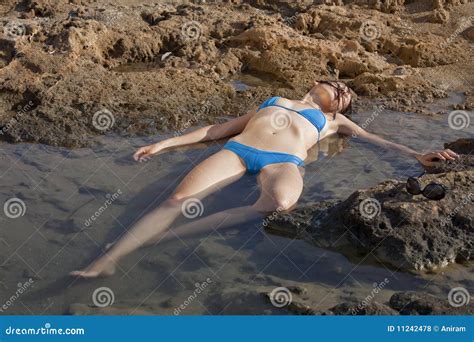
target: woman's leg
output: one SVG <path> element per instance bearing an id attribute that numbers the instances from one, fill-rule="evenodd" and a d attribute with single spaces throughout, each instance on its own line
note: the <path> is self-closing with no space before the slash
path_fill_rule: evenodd
<path id="1" fill-rule="evenodd" d="M 245 173 L 245 166 L 238 156 L 229 150 L 221 150 L 199 164 L 184 178 L 171 197 L 155 209 L 144 216 L 118 241 L 103 255 L 83 270 L 70 272 L 71 275 L 83 277 L 96 277 L 100 275 L 111 275 L 115 270 L 115 265 L 119 259 L 135 250 L 157 236 L 165 232 L 178 216 L 187 212 L 187 204 L 199 203 L 200 199 L 219 188 L 236 180 Z"/>
<path id="2" fill-rule="evenodd" d="M 191 238 L 200 236 L 205 237 L 212 232 L 216 230 L 221 230 L 256 219 L 262 219 L 271 212 L 282 212 L 291 210 L 297 202 L 303 187 L 303 181 L 299 168 L 293 164 L 287 163 L 280 164 L 272 164 L 262 169 L 258 177 L 261 193 L 259 198 L 252 206 L 244 206 L 225 210 L 179 226 L 157 235 L 154 240 L 150 240 L 150 243 L 156 243 L 169 241 L 177 237 L 181 239 Z"/>

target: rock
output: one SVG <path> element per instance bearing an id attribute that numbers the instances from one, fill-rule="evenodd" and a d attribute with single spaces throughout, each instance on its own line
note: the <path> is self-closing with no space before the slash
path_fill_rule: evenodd
<path id="1" fill-rule="evenodd" d="M 286 309 L 290 312 L 297 315 L 315 315 L 315 311 L 307 305 L 303 303 L 297 302 L 292 302 L 287 305 Z"/>
<path id="2" fill-rule="evenodd" d="M 446 143 L 444 144 L 444 148 L 453 150 L 455 152 L 459 154 L 470 155 L 474 155 L 474 145 L 472 141 L 472 139 L 459 139 L 455 141 L 450 143 Z"/>
<path id="3" fill-rule="evenodd" d="M 434 98 L 446 96 L 426 74 L 445 76 L 443 65 L 449 64 L 462 89 L 472 85 L 470 31 L 453 36 L 450 29 L 432 33 L 431 25 L 411 16 L 399 17 L 409 3 L 401 0 L 381 1 L 285 1 L 249 0 L 223 3 L 219 6 L 207 1 L 179 5 L 174 2 L 149 2 L 138 0 L 117 6 L 102 1 L 2 0 L 0 12 L 5 13 L 0 26 L 11 25 L 11 32 L 21 33 L 19 37 L 4 37 L 4 30 L 0 29 L 0 128 L 11 127 L 0 137 L 11 142 L 34 142 L 71 147 L 91 145 L 96 135 L 114 133 L 127 135 L 148 134 L 185 128 L 186 122 L 215 123 L 224 115 L 240 115 L 271 94 L 300 99 L 315 79 L 354 78 L 352 83 L 358 95 L 389 97 L 395 109 L 412 111 Z M 269 82 L 237 93 L 228 80 L 238 78 L 240 72 L 249 73 L 252 77 L 264 72 Z M 466 3 L 459 1 L 440 1 L 426 8 L 428 14 L 441 23 L 454 7 Z M 93 124 L 94 114 L 106 108 L 114 116 L 114 126 L 99 131 Z M 412 66 L 417 71 L 403 77 L 386 73 L 402 65 Z M 19 125 L 11 124 L 18 121 L 17 105 L 31 101 L 35 104 L 23 117 Z M 219 99 L 219 105 L 202 115 L 202 103 L 209 99 Z M 462 105 L 466 109 L 472 107 L 472 98 Z M 353 102 L 362 102 L 371 100 L 361 96 Z M 129 65 L 128 72 L 116 68 Z M 360 27 L 369 27 L 364 36 Z"/>
<path id="4" fill-rule="evenodd" d="M 398 312 L 388 306 L 374 301 L 367 305 L 363 306 L 357 303 L 347 303 L 347 302 L 339 304 L 329 309 L 332 312 L 336 315 L 398 315 Z"/>
<path id="5" fill-rule="evenodd" d="M 345 58 L 341 63 L 337 65 L 337 67 L 340 71 L 339 76 L 342 78 L 353 78 L 359 75 L 368 71 L 368 67 L 364 63 L 360 61 L 355 59 Z"/>
<path id="6" fill-rule="evenodd" d="M 427 170 L 431 173 L 439 173 L 459 170 L 468 169 L 474 169 L 474 155 L 460 155 L 460 158 L 457 159 L 439 163 L 439 165 L 428 167 Z M 445 148 L 450 148 L 449 146 Z"/>
<path id="7" fill-rule="evenodd" d="M 437 9 L 430 14 L 428 18 L 428 21 L 434 23 L 441 23 L 439 24 L 445 23 L 449 20 L 450 16 L 449 17 L 449 12 L 443 9 Z"/>
<path id="8" fill-rule="evenodd" d="M 407 72 L 406 68 L 402 67 L 398 67 L 394 69 L 393 74 L 394 75 L 400 76 L 408 74 L 407 73 Z"/>
<path id="9" fill-rule="evenodd" d="M 439 201 L 429 200 L 420 195 L 412 196 L 405 189 L 405 181 L 388 180 L 370 189 L 356 191 L 344 201 L 311 203 L 290 213 L 280 214 L 268 221 L 268 231 L 305 238 L 318 246 L 337 250 L 349 256 L 353 253 L 361 254 L 372 253 L 382 262 L 399 269 L 415 272 L 422 272 L 439 270 L 452 263 L 471 260 L 474 253 L 474 219 L 471 214 L 474 210 L 472 187 L 474 180 L 474 169 L 472 163 L 472 155 L 464 155 L 459 163 L 447 163 L 450 171 L 438 174 L 427 174 L 418 179 L 424 185 L 433 182 L 444 184 L 448 189 L 445 198 Z M 447 144 L 455 149 L 471 150 L 474 143 L 474 138 Z M 467 165 L 462 160 L 470 160 Z"/>
<path id="10" fill-rule="evenodd" d="M 398 292 L 391 296 L 389 303 L 390 307 L 404 315 L 474 315 L 474 305 L 471 303 L 467 303 L 458 307 L 450 306 L 448 299 L 441 299 L 429 294 L 414 292 Z"/>
<path id="11" fill-rule="evenodd" d="M 158 309 L 148 308 L 137 308 L 135 304 L 126 305 L 114 304 L 113 306 L 99 307 L 94 306 L 80 303 L 72 303 L 68 309 L 67 314 L 76 316 L 95 315 L 113 316 L 126 315 L 141 315 L 145 316 L 150 315 L 155 315 Z"/>

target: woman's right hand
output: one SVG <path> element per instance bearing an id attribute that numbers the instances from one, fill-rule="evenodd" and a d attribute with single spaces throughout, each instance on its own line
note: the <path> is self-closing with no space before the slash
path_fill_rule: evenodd
<path id="1" fill-rule="evenodd" d="M 453 151 L 449 149 L 445 149 L 443 150 L 439 150 L 420 155 L 415 158 L 424 166 L 431 167 L 431 166 L 435 166 L 438 162 L 450 160 L 454 160 L 459 157 L 459 155 Z"/>
<path id="2" fill-rule="evenodd" d="M 162 148 L 160 144 L 159 143 L 155 143 L 155 144 L 144 146 L 138 149 L 133 156 L 134 160 L 140 162 L 149 160 L 152 156 L 162 150 Z"/>

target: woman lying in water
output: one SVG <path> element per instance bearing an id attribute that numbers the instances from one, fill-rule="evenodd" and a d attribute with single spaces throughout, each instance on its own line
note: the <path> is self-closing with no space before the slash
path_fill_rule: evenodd
<path id="1" fill-rule="evenodd" d="M 265 216 L 272 212 L 291 210 L 297 202 L 303 189 L 302 167 L 308 150 L 320 140 L 337 133 L 358 137 L 417 159 L 424 166 L 430 166 L 437 160 L 453 160 L 458 155 L 449 149 L 422 154 L 408 147 L 388 141 L 381 137 L 366 131 L 343 115 L 351 108 L 351 94 L 349 88 L 341 82 L 318 81 L 301 100 L 292 100 L 280 97 L 270 98 L 244 115 L 224 123 L 207 126 L 184 135 L 167 139 L 139 149 L 134 155 L 135 160 L 142 161 L 163 150 L 194 143 L 220 139 L 233 136 L 220 151 L 212 155 L 195 167 L 185 177 L 171 196 L 158 207 L 144 216 L 118 241 L 104 254 L 83 270 L 71 272 L 71 276 L 92 277 L 111 275 L 115 270 L 115 266 L 119 260 L 139 247 L 176 238 L 184 238 L 201 235 Z M 215 190 L 236 180 L 246 172 L 256 174 L 261 192 L 259 198 L 254 204 L 230 209 L 193 220 L 189 223 L 169 229 L 189 201 L 197 201 Z"/>

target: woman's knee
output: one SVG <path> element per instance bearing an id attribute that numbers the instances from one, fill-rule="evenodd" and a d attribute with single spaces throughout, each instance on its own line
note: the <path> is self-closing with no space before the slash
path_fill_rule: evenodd
<path id="1" fill-rule="evenodd" d="M 279 197 L 271 199 L 258 200 L 253 206 L 253 209 L 263 213 L 282 212 L 291 211 L 289 210 L 293 209 L 297 202 L 297 200 L 290 197 L 281 196 L 283 197 Z"/>
<path id="2" fill-rule="evenodd" d="M 276 198 L 275 201 L 276 211 L 281 211 L 283 212 L 291 210 L 296 204 L 297 200 L 290 197 L 283 197 L 279 198 Z"/>
<path id="3" fill-rule="evenodd" d="M 173 206 L 177 205 L 181 205 L 187 201 L 187 200 L 196 201 L 200 201 L 200 197 L 196 196 L 191 196 L 188 194 L 183 193 L 179 192 L 175 192 L 177 193 L 174 193 L 170 196 L 168 198 L 165 202 L 169 205 Z"/>
<path id="4" fill-rule="evenodd" d="M 175 206 L 181 206 L 184 202 L 186 199 L 186 197 L 178 194 L 173 194 L 164 201 L 163 205 L 168 206 L 174 207 Z"/>

